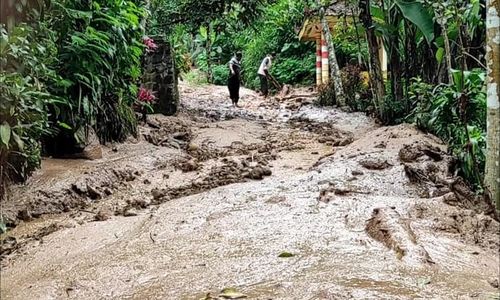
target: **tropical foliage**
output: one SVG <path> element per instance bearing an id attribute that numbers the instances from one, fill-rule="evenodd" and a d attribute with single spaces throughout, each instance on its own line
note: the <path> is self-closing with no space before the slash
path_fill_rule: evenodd
<path id="1" fill-rule="evenodd" d="M 0 107 L 1 125 L 0 161 L 2 186 L 7 176 L 14 180 L 24 179 L 39 165 L 43 140 L 44 150 L 49 154 L 60 154 L 73 152 L 85 146 L 89 131 L 95 131 L 102 142 L 123 140 L 127 135 L 135 133 L 136 120 L 132 107 L 136 101 L 137 85 L 141 72 L 140 67 L 143 44 L 140 20 L 146 16 L 140 1 L 103 0 L 99 1 L 84 1 L 54 0 L 42 3 L 34 8 L 27 4 L 17 7 L 18 14 L 15 19 L 1 28 L 1 103 Z"/>

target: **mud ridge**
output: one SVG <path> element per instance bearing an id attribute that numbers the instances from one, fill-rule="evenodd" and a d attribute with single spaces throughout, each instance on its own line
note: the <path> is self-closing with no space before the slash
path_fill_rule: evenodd
<path id="1" fill-rule="evenodd" d="M 135 180 L 142 175 L 142 172 L 129 168 L 113 169 L 98 170 L 90 172 L 81 177 L 69 182 L 61 187 L 60 186 L 37 190 L 33 198 L 27 200 L 25 204 L 19 208 L 19 210 L 14 209 L 3 212 L 3 217 L 7 222 L 7 226 L 14 227 L 21 221 L 29 221 L 48 214 L 57 214 L 77 209 L 83 209 L 94 203 L 110 196 L 124 184 Z"/>
<path id="2" fill-rule="evenodd" d="M 235 158 L 222 160 L 222 165 L 214 166 L 211 168 L 207 175 L 202 178 L 188 184 L 180 187 L 160 189 L 153 189 L 151 193 L 155 204 L 200 193 L 219 187 L 250 180 L 261 180 L 265 177 L 272 176 L 272 171 L 268 165 L 268 161 L 263 157 L 257 160 L 251 157 L 245 157 L 241 159 Z"/>
<path id="3" fill-rule="evenodd" d="M 409 220 L 402 218 L 400 214 L 393 207 L 381 207 L 373 210 L 372 217 L 368 221 L 365 229 L 368 235 L 374 239 L 382 243 L 388 248 L 395 251 L 397 258 L 400 259 L 409 264 L 432 264 L 434 263 L 425 249 L 417 243 L 417 238 L 410 225 Z"/>

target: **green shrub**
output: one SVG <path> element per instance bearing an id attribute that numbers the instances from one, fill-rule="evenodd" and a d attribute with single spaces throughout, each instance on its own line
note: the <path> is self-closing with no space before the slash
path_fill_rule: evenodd
<path id="1" fill-rule="evenodd" d="M 363 81 L 363 78 L 361 74 L 361 67 L 357 65 L 348 65 L 341 70 L 341 76 L 346 99 L 347 106 L 353 111 L 362 111 L 366 112 L 370 111 L 370 107 L 372 106 L 370 91 Z M 336 104 L 335 87 L 331 79 L 328 84 L 322 85 L 319 89 L 319 95 L 316 104 L 320 106 L 332 106 Z"/>
<path id="2" fill-rule="evenodd" d="M 41 137 L 50 133 L 49 122 L 48 105 L 60 100 L 48 93 L 47 88 L 42 80 L 48 80 L 48 76 L 55 76 L 46 64 L 51 61 L 51 48 L 48 42 L 44 45 L 32 40 L 36 33 L 32 27 L 25 25 L 20 25 L 7 32 L 3 26 L 0 27 L 0 52 L 1 56 L 0 65 L 0 180 L 0 198 L 7 178 L 16 181 L 25 180 L 40 164 L 40 154 L 41 150 L 40 141 Z"/>
<path id="3" fill-rule="evenodd" d="M 229 69 L 228 65 L 218 65 L 213 67 L 213 83 L 217 85 L 226 85 L 227 83 L 228 78 L 229 74 Z"/>
<path id="4" fill-rule="evenodd" d="M 441 84 L 435 87 L 418 79 L 414 80 L 410 87 L 410 99 L 415 107 L 408 119 L 415 122 L 419 127 L 440 137 L 449 144 L 452 151 L 459 159 L 459 171 L 468 181 L 480 188 L 482 174 L 480 170 L 484 170 L 485 155 L 486 109 L 486 94 L 484 88 L 485 73 L 482 69 L 464 73 L 462 78 L 462 72 L 454 71 L 454 84 L 450 85 Z"/>
<path id="5" fill-rule="evenodd" d="M 353 24 L 346 24 L 343 22 L 338 22 L 335 26 L 333 38 L 333 42 L 335 46 L 335 50 L 338 63 L 341 68 L 349 64 L 358 63 L 358 58 L 360 55 L 362 59 L 366 60 L 361 62 L 367 65 L 368 52 L 368 48 L 367 43 L 364 37 L 364 33 L 362 28 L 358 26 L 358 32 L 356 35 L 356 29 Z"/>
<path id="6" fill-rule="evenodd" d="M 137 5 L 142 1 L 117 1 L 55 0 L 43 8 L 43 14 L 24 13 L 35 18 L 27 21 L 28 25 L 19 22 L 7 32 L 2 24 L 0 31 L 0 50 L 1 54 L 0 83 L 0 182 L 5 183 L 5 176 L 15 180 L 24 180 L 40 164 L 41 140 L 47 141 L 45 149 L 53 151 L 57 144 L 53 141 L 59 141 L 64 151 L 73 151 L 78 144 L 85 142 L 85 134 L 92 126 L 102 141 L 121 141 L 128 135 L 136 132 L 136 118 L 131 105 L 136 101 L 137 85 L 141 74 L 140 61 L 143 49 L 139 19 L 144 16 L 144 10 Z"/>
<path id="7" fill-rule="evenodd" d="M 349 108 L 354 111 L 367 111 L 372 104 L 371 101 L 371 96 L 367 86 L 365 86 L 361 73 L 361 67 L 357 65 L 348 65 L 341 70 L 341 75 L 346 98 L 346 103 Z"/>
<path id="8" fill-rule="evenodd" d="M 184 75 L 184 80 L 189 83 L 195 85 L 204 85 L 208 84 L 207 77 L 206 73 L 198 69 L 192 69 L 192 70 Z"/>
<path id="9" fill-rule="evenodd" d="M 123 140 L 126 136 L 135 132 L 135 119 L 131 108 L 136 99 L 135 86 L 141 74 L 140 69 L 140 62 L 143 46 L 139 21 L 145 12 L 132 1 L 122 2 L 111 1 L 61 0 L 51 12 L 50 26 L 56 29 L 56 37 L 61 46 L 58 55 L 58 63 L 55 70 L 64 78 L 65 86 L 62 88 L 53 88 L 52 93 L 66 98 L 70 105 L 64 108 L 56 108 L 62 112 L 54 117 L 57 121 L 68 124 L 76 142 L 81 142 L 76 135 L 77 132 L 86 131 L 89 126 L 94 127 L 102 142 Z"/>
<path id="10" fill-rule="evenodd" d="M 297 83 L 306 85 L 313 84 L 315 79 L 315 64 L 316 60 L 315 53 L 311 51 L 310 53 L 303 58 L 292 57 L 277 59 L 272 71 L 278 81 L 283 84 L 295 84 Z"/>
<path id="11" fill-rule="evenodd" d="M 330 81 L 326 84 L 322 84 L 318 89 L 318 96 L 316 100 L 316 105 L 321 106 L 332 106 L 336 105 L 337 101 L 336 100 L 335 87 L 333 81 Z"/>

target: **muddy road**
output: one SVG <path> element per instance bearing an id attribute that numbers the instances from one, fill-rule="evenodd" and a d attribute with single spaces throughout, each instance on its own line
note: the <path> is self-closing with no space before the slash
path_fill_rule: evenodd
<path id="1" fill-rule="evenodd" d="M 242 109 L 231 108 L 225 87 L 182 87 L 182 112 L 176 117 L 151 116 L 146 124 L 141 124 L 139 137 L 125 143 L 104 148 L 104 158 L 96 161 L 45 159 L 40 171 L 24 186 L 14 187 L 10 198 L 2 204 L 2 214 L 14 228 L 2 236 L 1 299 L 219 299 L 244 297 L 255 299 L 492 299 L 498 294 L 499 223 L 483 212 L 483 205 L 460 180 L 448 173 L 453 160 L 446 153 L 446 147 L 434 137 L 420 132 L 412 126 L 379 127 L 365 115 L 313 107 L 309 91 L 295 91 L 284 99 L 261 100 L 252 91 L 242 90 Z"/>

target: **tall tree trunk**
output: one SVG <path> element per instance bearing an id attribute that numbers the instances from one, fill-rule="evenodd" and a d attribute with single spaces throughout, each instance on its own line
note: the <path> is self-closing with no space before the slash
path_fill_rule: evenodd
<path id="1" fill-rule="evenodd" d="M 325 37 L 328 48 L 330 73 L 331 80 L 333 80 L 335 90 L 335 94 L 337 101 L 338 105 L 342 107 L 346 105 L 346 100 L 341 77 L 340 70 L 337 60 L 330 30 L 325 14 L 325 10 L 322 6 L 320 9 L 320 16 L 322 24 L 322 30 Z"/>
<path id="2" fill-rule="evenodd" d="M 442 33 L 443 35 L 445 52 L 446 60 L 447 67 L 448 81 L 449 84 L 453 84 L 452 66 L 451 59 L 451 50 L 450 43 L 448 35 L 446 23 L 441 25 L 442 29 Z"/>
<path id="3" fill-rule="evenodd" d="M 394 100 L 399 103 L 403 100 L 403 95 L 402 74 L 401 61 L 398 50 L 399 46 L 399 33 L 396 33 L 391 39 L 390 59 L 391 81 L 391 89 L 392 95 Z"/>
<path id="4" fill-rule="evenodd" d="M 488 67 L 487 86 L 487 148 L 485 178 L 485 187 L 491 199 L 496 205 L 498 211 L 500 211 L 500 105 L 499 101 L 500 93 L 500 19 L 499 15 L 500 11 L 500 0 L 486 0 L 486 6 L 487 14 L 486 18 L 487 38 L 487 65 Z"/>
<path id="5" fill-rule="evenodd" d="M 212 48 L 211 31 L 211 27 L 210 22 L 207 26 L 207 34 L 206 49 L 207 69 L 207 79 L 208 83 L 213 83 L 213 76 L 211 59 L 212 53 Z"/>
<path id="6" fill-rule="evenodd" d="M 358 64 L 361 66 L 363 63 L 362 58 L 361 41 L 360 36 L 358 30 L 358 26 L 355 14 L 354 8 L 351 8 L 351 12 L 355 29 L 356 38 L 358 49 Z"/>
<path id="7" fill-rule="evenodd" d="M 384 106 L 385 96 L 385 90 L 382 73 L 380 60 L 378 54 L 380 47 L 379 43 L 375 34 L 370 9 L 370 0 L 360 0 L 359 3 L 360 13 L 359 17 L 366 31 L 370 60 L 370 79 L 374 100 L 374 104 L 377 110 L 379 117 L 385 122 Z"/>

